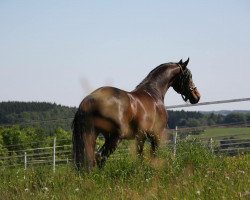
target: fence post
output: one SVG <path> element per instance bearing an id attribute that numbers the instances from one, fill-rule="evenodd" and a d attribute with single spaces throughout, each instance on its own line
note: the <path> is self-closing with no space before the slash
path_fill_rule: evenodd
<path id="1" fill-rule="evenodd" d="M 54 137 L 53 151 L 53 172 L 55 172 L 56 156 L 56 137 Z"/>
<path id="2" fill-rule="evenodd" d="M 212 153 L 214 153 L 213 144 L 213 140 L 214 139 L 210 138 L 210 149 Z"/>
<path id="3" fill-rule="evenodd" d="M 27 154 L 28 153 L 24 152 L 24 170 L 28 169 L 27 168 Z"/>
<path id="4" fill-rule="evenodd" d="M 177 142 L 177 136 L 178 128 L 176 125 L 175 129 L 174 142 L 174 157 L 176 156 L 176 152 L 177 146 L 176 148 Z"/>

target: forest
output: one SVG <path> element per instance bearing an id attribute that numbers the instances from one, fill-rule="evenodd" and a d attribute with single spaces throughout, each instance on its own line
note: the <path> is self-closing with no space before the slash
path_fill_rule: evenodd
<path id="1" fill-rule="evenodd" d="M 61 128 L 69 131 L 71 126 L 71 122 L 75 113 L 77 108 L 73 107 L 69 107 L 50 103 L 42 102 L 0 102 L 0 126 L 11 126 L 13 125 L 30 126 L 43 129 L 45 133 L 52 136 L 57 128 Z"/>

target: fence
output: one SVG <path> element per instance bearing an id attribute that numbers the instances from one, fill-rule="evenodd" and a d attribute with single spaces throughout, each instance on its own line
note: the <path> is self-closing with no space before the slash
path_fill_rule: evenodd
<path id="1" fill-rule="evenodd" d="M 55 171 L 57 165 L 64 164 L 70 164 L 72 160 L 72 148 L 70 140 L 64 141 L 65 145 L 57 146 L 57 142 L 62 142 L 62 140 L 57 141 L 55 137 L 51 146 L 36 148 L 23 149 L 16 151 L 9 151 L 8 156 L 0 157 L 0 167 L 22 167 L 25 169 L 30 166 L 39 165 L 51 165 L 52 170 Z M 229 137 L 221 136 L 209 138 L 207 137 L 205 138 L 197 137 L 187 134 L 183 139 L 183 133 L 193 130 L 189 128 L 180 128 L 176 127 L 174 130 L 170 130 L 172 137 L 168 144 L 172 149 L 174 156 L 178 153 L 178 141 L 193 139 L 197 138 L 203 143 L 205 147 L 209 148 L 211 152 L 218 154 L 221 153 L 229 155 L 236 155 L 236 154 L 250 151 L 250 134 L 236 135 L 230 135 Z M 113 159 L 118 159 L 121 154 L 128 155 L 130 151 L 128 147 L 123 147 L 118 149 L 118 153 L 115 153 L 115 156 L 113 156 Z M 203 130 L 201 129 L 205 127 L 198 127 L 198 130 Z"/>
<path id="2" fill-rule="evenodd" d="M 204 137 L 204 138 L 191 135 L 185 133 L 181 140 L 181 136 L 179 136 L 179 141 L 181 141 L 184 136 L 185 140 L 192 139 L 198 139 L 202 144 L 208 148 L 209 148 L 212 153 L 221 154 L 225 154 L 231 156 L 236 155 L 240 153 L 245 153 L 250 151 L 250 133 L 239 134 L 232 135 L 223 135 L 211 137 Z M 189 133 L 196 129 L 194 128 L 186 128 L 178 130 L 178 127 L 176 127 L 175 130 L 172 130 L 173 140 L 173 151 L 174 155 L 175 155 L 177 151 L 178 131 L 183 131 Z M 197 129 L 198 131 L 202 131 L 206 128 L 218 128 L 218 126 L 214 126 L 210 127 L 199 127 Z M 244 124 L 243 128 L 244 127 L 248 127 L 248 124 Z M 225 128 L 225 126 L 221 127 L 219 128 Z M 249 131 L 250 132 L 250 128 Z"/>
<path id="3" fill-rule="evenodd" d="M 71 160 L 71 143 L 69 140 L 67 145 L 63 145 L 59 146 L 56 145 L 56 138 L 54 138 L 53 145 L 54 146 L 51 146 L 35 148 L 24 149 L 16 151 L 9 151 L 7 152 L 8 156 L 0 157 L 0 166 L 5 167 L 9 167 L 24 166 L 24 169 L 27 169 L 28 166 L 35 165 L 39 165 L 44 164 L 51 165 L 55 172 L 55 168 L 56 164 L 63 163 L 69 163 Z"/>

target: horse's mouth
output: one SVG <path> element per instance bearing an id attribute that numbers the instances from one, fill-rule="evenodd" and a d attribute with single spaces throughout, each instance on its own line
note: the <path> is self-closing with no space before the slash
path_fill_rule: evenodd
<path id="1" fill-rule="evenodd" d="M 189 100 L 191 104 L 197 104 L 199 102 L 200 98 L 201 97 L 198 97 L 194 98 L 190 98 Z"/>
<path id="2" fill-rule="evenodd" d="M 192 92 L 192 93 L 189 98 L 190 103 L 193 104 L 197 104 L 199 101 L 201 96 L 197 89 L 195 88 Z"/>

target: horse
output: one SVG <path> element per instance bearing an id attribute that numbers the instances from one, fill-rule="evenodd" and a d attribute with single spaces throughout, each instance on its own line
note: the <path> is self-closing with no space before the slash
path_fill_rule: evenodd
<path id="1" fill-rule="evenodd" d="M 164 98 L 167 90 L 171 87 L 182 96 L 184 101 L 188 101 L 192 104 L 198 103 L 200 99 L 200 94 L 193 81 L 191 72 L 187 67 L 189 61 L 189 57 L 184 63 L 181 59 L 178 63 L 171 62 L 160 65 L 151 71 L 133 91 L 129 92 L 113 87 L 105 86 L 94 91 L 82 100 L 72 122 L 73 162 L 76 168 L 91 171 L 96 165 L 100 168 L 104 166 L 106 160 L 115 150 L 120 142 L 124 139 L 136 139 L 137 156 L 141 157 L 143 153 L 143 147 L 146 139 L 149 139 L 151 146 L 151 156 L 154 158 L 162 137 L 167 136 L 167 124 L 168 116 L 164 102 Z M 102 134 L 105 140 L 103 145 L 96 153 L 96 140 L 99 134 Z"/>

